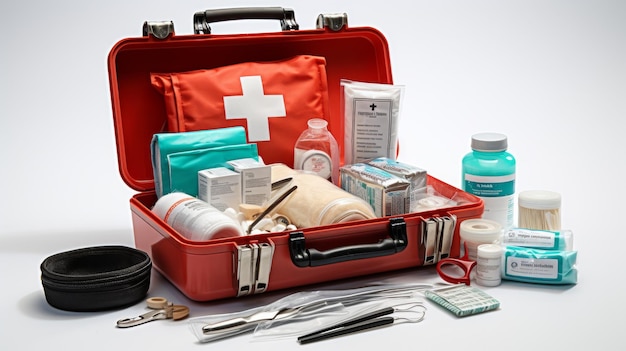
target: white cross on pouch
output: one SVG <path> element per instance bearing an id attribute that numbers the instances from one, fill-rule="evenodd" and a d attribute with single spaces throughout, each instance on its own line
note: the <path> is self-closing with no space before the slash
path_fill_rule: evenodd
<path id="1" fill-rule="evenodd" d="M 245 76 L 240 78 L 243 95 L 235 96 L 224 96 L 224 106 L 226 119 L 240 119 L 245 118 L 247 121 L 247 128 L 249 142 L 260 141 L 266 141 L 270 140 L 269 125 L 269 117 L 286 117 L 286 112 L 283 95 L 265 95 L 262 80 L 260 76 Z"/>

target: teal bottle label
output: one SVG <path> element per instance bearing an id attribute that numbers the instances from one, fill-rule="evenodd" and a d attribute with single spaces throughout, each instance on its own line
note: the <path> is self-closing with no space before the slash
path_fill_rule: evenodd
<path id="1" fill-rule="evenodd" d="M 481 198 L 484 203 L 484 210 L 482 218 L 496 221 L 502 225 L 504 229 L 513 227 L 514 214 L 515 174 L 500 176 L 479 176 L 466 174 L 464 179 L 465 185 L 465 191 Z"/>
<path id="2" fill-rule="evenodd" d="M 471 194 L 481 197 L 498 197 L 514 195 L 515 191 L 515 174 L 500 176 L 478 176 L 469 174 L 465 174 L 465 191 Z"/>

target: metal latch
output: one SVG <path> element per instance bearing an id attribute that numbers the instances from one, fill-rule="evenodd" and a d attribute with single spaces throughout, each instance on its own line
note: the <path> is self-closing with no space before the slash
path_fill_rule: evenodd
<path id="1" fill-rule="evenodd" d="M 271 268 L 274 250 L 274 245 L 270 243 L 252 243 L 245 245 L 237 246 L 236 270 L 235 277 L 238 288 L 237 296 L 242 296 L 261 293 L 265 291 L 268 287 Z"/>
<path id="2" fill-rule="evenodd" d="M 319 29 L 328 28 L 333 31 L 339 31 L 344 27 L 348 25 L 348 19 L 346 13 L 338 13 L 334 14 L 322 14 L 318 15 L 316 27 Z"/>
<path id="3" fill-rule="evenodd" d="M 452 242 L 457 220 L 456 215 L 449 215 L 451 216 L 434 217 L 423 220 L 421 228 L 421 246 L 424 251 L 424 265 L 432 265 L 445 258 L 450 256 Z"/>
<path id="4" fill-rule="evenodd" d="M 143 36 L 152 36 L 158 39 L 165 39 L 172 34 L 174 34 L 174 26 L 173 21 L 145 21 L 143 25 Z"/>

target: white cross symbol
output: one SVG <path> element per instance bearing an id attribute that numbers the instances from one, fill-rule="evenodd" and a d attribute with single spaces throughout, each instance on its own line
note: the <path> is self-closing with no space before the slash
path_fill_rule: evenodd
<path id="1" fill-rule="evenodd" d="M 265 141 L 270 140 L 269 125 L 269 117 L 286 117 L 285 107 L 283 95 L 264 95 L 263 84 L 260 76 L 246 76 L 240 78 L 243 95 L 235 96 L 224 96 L 224 106 L 226 119 L 239 119 L 244 118 L 247 120 L 248 138 L 250 142 L 255 141 Z"/>

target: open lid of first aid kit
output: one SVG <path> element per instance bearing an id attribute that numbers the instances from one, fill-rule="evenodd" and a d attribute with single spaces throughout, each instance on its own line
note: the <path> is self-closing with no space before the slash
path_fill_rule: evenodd
<path id="1" fill-rule="evenodd" d="M 198 12 L 193 17 L 195 34 L 191 35 L 175 35 L 173 22 L 145 22 L 143 26 L 143 37 L 124 38 L 114 45 L 108 56 L 108 66 L 119 170 L 124 181 L 134 190 L 145 191 L 154 189 L 150 144 L 154 134 L 164 132 L 166 128 L 167 117 L 163 97 L 151 84 L 150 76 L 152 72 L 181 72 L 222 67 L 244 62 L 258 62 L 282 60 L 298 55 L 311 55 L 325 57 L 330 111 L 328 127 L 339 143 L 343 143 L 343 123 L 340 110 L 340 79 L 380 83 L 393 83 L 387 39 L 377 30 L 369 27 L 348 27 L 346 14 L 319 15 L 315 29 L 301 30 L 296 22 L 293 10 L 281 8 L 236 8 Z M 279 21 L 282 30 L 276 32 L 244 34 L 212 34 L 209 22 L 240 19 L 270 19 Z"/>

